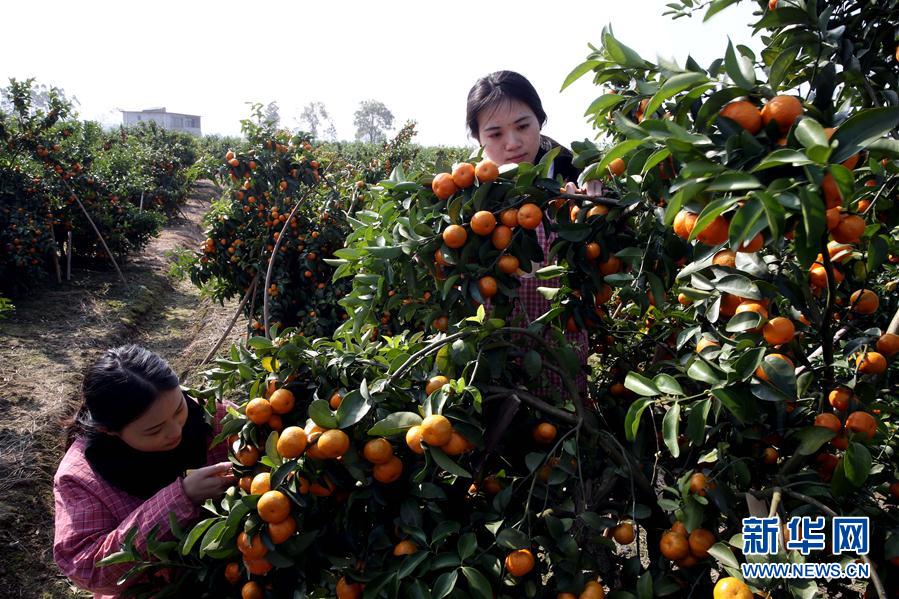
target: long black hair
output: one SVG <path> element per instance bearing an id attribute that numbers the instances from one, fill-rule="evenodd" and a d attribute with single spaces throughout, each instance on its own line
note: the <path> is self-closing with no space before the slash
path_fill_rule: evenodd
<path id="1" fill-rule="evenodd" d="M 485 109 L 496 106 L 503 102 L 519 101 L 527 105 L 535 114 L 542 128 L 547 121 L 547 117 L 536 89 L 525 77 L 516 72 L 507 70 L 501 70 L 487 75 L 479 79 L 469 91 L 466 110 L 466 120 L 470 135 L 477 141 L 479 137 L 479 131 L 478 114 Z"/>
<path id="2" fill-rule="evenodd" d="M 79 436 L 85 439 L 84 454 L 93 469 L 109 483 L 137 497 L 148 498 L 183 474 L 186 469 L 199 467 L 205 464 L 212 429 L 205 420 L 203 407 L 185 394 L 188 415 L 182 430 L 182 438 L 178 446 L 169 451 L 145 452 L 133 448 L 118 436 L 108 433 L 117 433 L 146 412 L 161 394 L 179 388 L 179 379 L 167 362 L 157 354 L 137 345 L 127 345 L 107 350 L 88 370 L 82 385 L 83 403 L 74 419 L 67 428 L 67 449 Z"/>
<path id="3" fill-rule="evenodd" d="M 171 367 L 162 357 L 140 346 L 131 344 L 107 350 L 89 369 L 83 381 L 82 388 L 83 402 L 74 419 L 67 428 L 67 447 L 79 435 L 90 437 L 106 431 L 118 432 L 145 413 L 161 393 L 177 388 L 180 381 Z"/>

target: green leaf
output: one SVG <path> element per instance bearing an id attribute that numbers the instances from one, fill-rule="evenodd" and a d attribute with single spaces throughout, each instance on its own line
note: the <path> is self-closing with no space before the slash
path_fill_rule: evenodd
<path id="1" fill-rule="evenodd" d="M 272 431 L 267 438 L 265 446 L 265 454 L 272 462 L 276 467 L 282 465 L 283 460 L 277 450 L 277 444 L 279 437 L 279 433 L 276 431 Z"/>
<path id="2" fill-rule="evenodd" d="M 785 209 L 775 196 L 767 191 L 758 191 L 750 194 L 761 199 L 766 215 L 769 230 L 773 239 L 779 239 L 785 226 L 786 213 Z"/>
<path id="3" fill-rule="evenodd" d="M 705 437 L 705 427 L 707 419 L 711 406 L 711 401 L 708 397 L 692 405 L 688 418 L 687 429 L 687 435 L 694 445 L 701 445 Z"/>
<path id="4" fill-rule="evenodd" d="M 733 4 L 734 4 L 740 0 L 713 0 L 710 4 L 707 12 L 703 19 L 703 23 L 704 22 L 708 21 L 711 17 Z M 639 599 L 643 599 L 642 595 Z M 651 585 L 650 588 L 651 591 Z"/>
<path id="5" fill-rule="evenodd" d="M 762 322 L 762 318 L 760 314 L 752 312 L 745 312 L 736 315 L 729 320 L 725 328 L 726 332 L 743 332 L 756 329 L 760 327 Z"/>
<path id="6" fill-rule="evenodd" d="M 679 457 L 680 450 L 678 442 L 678 431 L 680 416 L 680 402 L 675 402 L 667 411 L 663 419 L 662 427 L 663 429 L 663 439 L 671 454 L 675 458 Z"/>
<path id="7" fill-rule="evenodd" d="M 430 557 L 426 551 L 420 551 L 416 554 L 407 556 L 397 571 L 397 579 L 400 580 L 411 574 L 424 561 Z"/>
<path id="8" fill-rule="evenodd" d="M 873 142 L 883 137 L 889 132 L 899 126 L 899 107 L 891 107 L 887 108 L 872 108 L 859 111 L 844 122 L 835 132 L 830 142 L 837 142 L 837 148 L 831 157 L 832 163 L 841 163 Z"/>
<path id="9" fill-rule="evenodd" d="M 632 403 L 627 412 L 624 425 L 626 437 L 628 441 L 634 441 L 638 432 L 643 411 L 652 403 L 652 400 L 645 398 L 640 398 Z"/>
<path id="10" fill-rule="evenodd" d="M 762 203 L 757 197 L 751 196 L 736 212 L 730 221 L 729 234 L 729 243 L 732 248 L 739 248 L 746 240 L 751 240 L 758 231 L 757 223 L 761 218 L 765 211 Z"/>
<path id="11" fill-rule="evenodd" d="M 661 391 L 657 388 L 652 380 L 634 371 L 629 371 L 624 382 L 624 386 L 628 389 L 642 396 L 653 396 L 660 395 Z"/>
<path id="12" fill-rule="evenodd" d="M 551 265 L 538 269 L 535 273 L 536 278 L 542 280 L 546 280 L 558 277 L 568 272 L 568 270 L 564 267 L 556 265 Z"/>
<path id="13" fill-rule="evenodd" d="M 671 155 L 671 152 L 669 148 L 663 148 L 653 153 L 646 161 L 641 169 L 641 173 L 645 175 L 648 171 L 659 164 Z"/>
<path id="14" fill-rule="evenodd" d="M 525 533 L 517 529 L 511 528 L 505 528 L 498 533 L 496 540 L 497 544 L 506 549 L 513 550 L 524 549 L 530 547 L 530 539 Z"/>
<path id="15" fill-rule="evenodd" d="M 582 174 L 581 178 L 586 181 L 605 178 L 608 173 L 608 168 L 612 161 L 618 158 L 622 158 L 645 143 L 644 139 L 630 139 L 620 142 L 608 151 L 600 162 L 591 166 Z"/>
<path id="16" fill-rule="evenodd" d="M 725 58 L 725 69 L 727 74 L 736 85 L 741 88 L 748 91 L 754 88 L 756 79 L 752 62 L 740 54 L 736 52 L 731 41 L 729 40 Z"/>
<path id="17" fill-rule="evenodd" d="M 473 567 L 463 566 L 461 569 L 469 584 L 469 588 L 474 596 L 480 599 L 493 599 L 493 593 L 489 581 L 480 571 Z"/>
<path id="18" fill-rule="evenodd" d="M 745 423 L 755 411 L 754 402 L 753 398 L 745 393 L 737 387 L 724 387 L 711 390 L 712 394 L 728 409 L 741 424 Z"/>
<path id="19" fill-rule="evenodd" d="M 222 518 L 216 517 L 205 519 L 197 523 L 188 533 L 183 542 L 181 550 L 182 555 L 188 555 L 195 544 L 204 534 L 211 525 Z"/>
<path id="20" fill-rule="evenodd" d="M 756 172 L 763 170 L 785 165 L 797 167 L 815 163 L 806 156 L 806 154 L 797 150 L 787 149 L 779 149 L 772 152 L 767 156 L 757 165 L 751 171 Z"/>
<path id="21" fill-rule="evenodd" d="M 371 400 L 366 400 L 360 390 L 354 390 L 346 394 L 342 400 L 337 410 L 336 417 L 339 428 L 344 429 L 358 423 L 368 412 L 372 408 Z"/>
<path id="22" fill-rule="evenodd" d="M 312 402 L 308 409 L 308 415 L 316 424 L 325 429 L 333 429 L 338 427 L 338 423 L 337 419 L 331 410 L 328 401 L 323 399 L 317 399 Z"/>
<path id="23" fill-rule="evenodd" d="M 740 565 L 733 552 L 727 544 L 723 542 L 717 542 L 708 550 L 711 555 L 723 565 L 735 569 L 739 569 Z"/>
<path id="24" fill-rule="evenodd" d="M 585 74 L 600 66 L 603 61 L 595 60 L 589 60 L 580 64 L 571 71 L 566 77 L 559 92 L 566 90 L 566 88 Z"/>
<path id="25" fill-rule="evenodd" d="M 605 94 L 594 100 L 585 112 L 584 116 L 588 116 L 596 114 L 601 114 L 606 112 L 610 109 L 627 100 L 627 96 L 620 94 Z"/>
<path id="26" fill-rule="evenodd" d="M 801 47 L 797 45 L 790 48 L 779 53 L 772 64 L 769 70 L 768 84 L 776 92 L 793 65 L 800 51 Z"/>
<path id="27" fill-rule="evenodd" d="M 639 577 L 637 584 L 637 593 L 638 599 L 653 599 L 653 581 L 651 572 L 647 571 Z M 729 2 L 734 0 L 725 0 Z"/>
<path id="28" fill-rule="evenodd" d="M 477 538 L 475 533 L 470 532 L 461 536 L 457 544 L 457 548 L 460 560 L 463 562 L 474 554 L 477 548 Z"/>
<path id="29" fill-rule="evenodd" d="M 538 352 L 534 350 L 530 350 L 525 355 L 523 359 L 523 368 L 525 373 L 531 378 L 535 378 L 542 368 L 542 358 Z"/>
<path id="30" fill-rule="evenodd" d="M 471 474 L 466 470 L 460 466 L 438 447 L 429 447 L 428 450 L 437 465 L 448 473 L 461 477 L 467 478 L 471 478 Z"/>
<path id="31" fill-rule="evenodd" d="M 273 343 L 267 338 L 262 336 L 254 336 L 247 341 L 247 345 L 255 349 L 273 349 L 274 347 Z"/>
<path id="32" fill-rule="evenodd" d="M 603 47 L 612 60 L 622 66 L 639 68 L 647 66 L 647 63 L 633 50 L 620 42 L 612 35 L 610 31 L 606 30 L 602 37 Z"/>
<path id="33" fill-rule="evenodd" d="M 687 371 L 688 377 L 712 385 L 721 383 L 724 380 L 717 370 L 701 358 L 697 358 L 690 366 Z"/>
<path id="34" fill-rule="evenodd" d="M 726 172 L 717 177 L 707 188 L 707 191 L 718 191 L 727 192 L 736 191 L 757 189 L 762 187 L 761 182 L 755 177 L 748 173 L 732 172 Z"/>
<path id="35" fill-rule="evenodd" d="M 803 455 L 811 455 L 818 451 L 823 445 L 835 437 L 836 433 L 826 428 L 817 426 L 806 427 L 797 431 L 794 436 L 799 439 L 800 443 L 796 451 Z"/>
<path id="36" fill-rule="evenodd" d="M 394 412 L 376 423 L 367 431 L 367 435 L 381 437 L 391 437 L 399 435 L 403 435 L 412 427 L 421 424 L 422 419 L 419 414 L 411 412 Z"/>
<path id="37" fill-rule="evenodd" d="M 653 382 L 656 388 L 660 390 L 660 391 L 669 395 L 684 395 L 683 389 L 678 382 L 673 376 L 666 374 L 660 374 L 653 377 Z"/>
<path id="38" fill-rule="evenodd" d="M 448 596 L 454 590 L 458 576 L 458 570 L 452 570 L 452 571 L 442 574 L 437 578 L 432 591 L 432 599 L 442 599 Z"/>
<path id="39" fill-rule="evenodd" d="M 756 284 L 750 278 L 737 274 L 728 274 L 723 277 L 714 283 L 715 288 L 721 292 L 730 294 L 749 299 L 761 299 L 762 296 Z"/>
<path id="40" fill-rule="evenodd" d="M 708 82 L 708 78 L 703 73 L 689 72 L 683 72 L 675 75 L 666 80 L 650 100 L 645 109 L 645 114 L 647 117 L 657 111 L 664 101 L 686 90 Z"/>
<path id="41" fill-rule="evenodd" d="M 810 117 L 806 117 L 801 119 L 794 129 L 794 133 L 797 139 L 804 147 L 809 148 L 817 146 L 829 146 L 829 141 L 823 127 L 814 119 Z"/>
<path id="42" fill-rule="evenodd" d="M 843 459 L 845 472 L 848 479 L 855 487 L 860 487 L 864 484 L 870 473 L 872 462 L 872 456 L 865 446 L 856 442 L 850 442 Z"/>

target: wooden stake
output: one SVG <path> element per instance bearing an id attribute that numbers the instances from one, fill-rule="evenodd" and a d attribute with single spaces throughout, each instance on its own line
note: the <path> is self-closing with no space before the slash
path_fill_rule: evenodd
<path id="1" fill-rule="evenodd" d="M 71 230 L 68 231 L 67 250 L 67 271 L 66 280 L 69 281 L 71 280 L 71 269 L 73 250 L 73 234 Z"/>

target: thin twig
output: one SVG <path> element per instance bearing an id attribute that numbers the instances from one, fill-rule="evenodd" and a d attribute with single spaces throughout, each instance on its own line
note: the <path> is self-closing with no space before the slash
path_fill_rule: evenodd
<path id="1" fill-rule="evenodd" d="M 71 187 L 68 183 L 64 181 L 64 184 L 70 192 L 71 196 L 78 204 L 90 224 L 97 235 L 106 252 L 113 264 L 122 282 L 125 283 L 126 281 L 118 265 L 103 236 L 100 232 L 90 215 L 81 201 L 73 191 Z"/>
<path id="2" fill-rule="evenodd" d="M 248 289 L 238 307 L 227 328 L 204 358 L 197 366 L 201 366 L 209 361 L 213 357 L 229 334 L 244 308 L 249 298 L 255 294 L 255 290 L 258 283 L 259 273 L 257 272 Z"/>

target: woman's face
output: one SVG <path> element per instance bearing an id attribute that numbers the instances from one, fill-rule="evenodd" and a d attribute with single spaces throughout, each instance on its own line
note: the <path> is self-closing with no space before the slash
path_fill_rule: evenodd
<path id="1" fill-rule="evenodd" d="M 188 411 L 184 395 L 179 387 L 162 392 L 144 414 L 124 427 L 119 433 L 111 433 L 120 437 L 123 441 L 136 450 L 147 452 L 158 452 L 171 450 L 178 446 L 181 440 L 182 430 L 186 422 Z"/>
<path id="2" fill-rule="evenodd" d="M 502 102 L 494 106 L 486 108 L 477 115 L 479 134 L 479 141 L 487 158 L 500 165 L 524 162 L 534 163 L 539 148 L 540 138 L 540 124 L 533 110 L 526 104 L 516 99 L 509 102 Z"/>

